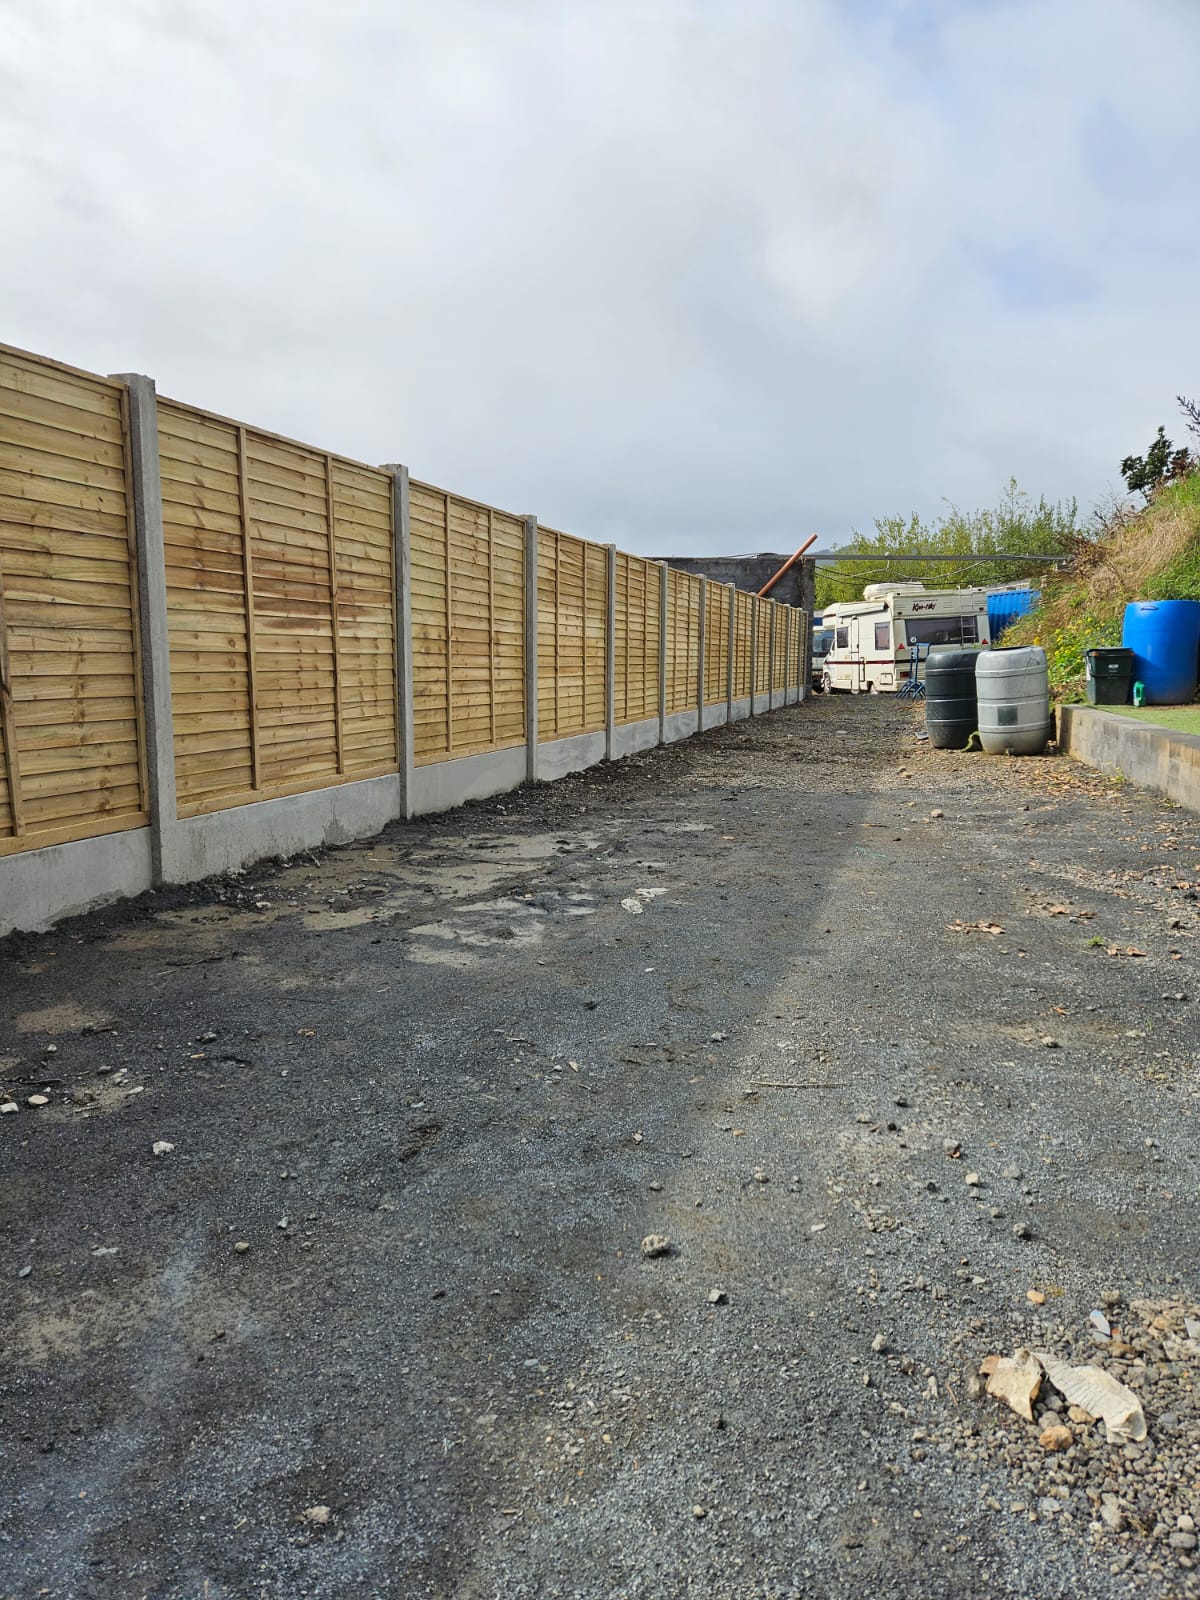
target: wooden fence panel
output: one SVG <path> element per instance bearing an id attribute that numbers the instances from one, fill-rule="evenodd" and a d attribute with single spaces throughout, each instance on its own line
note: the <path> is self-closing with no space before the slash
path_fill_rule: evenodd
<path id="1" fill-rule="evenodd" d="M 669 570 L 667 664 L 667 711 L 672 712 L 696 706 L 699 668 L 701 580 L 694 575 L 673 568 Z"/>
<path id="2" fill-rule="evenodd" d="M 754 690 L 756 695 L 765 694 L 769 687 L 771 646 L 770 637 L 770 608 L 771 602 L 755 597 L 753 601 L 757 617 L 757 631 L 755 657 Z"/>
<path id="3" fill-rule="evenodd" d="M 390 477 L 385 473 L 162 399 L 158 409 L 178 810 L 184 816 L 397 770 L 393 548 Z"/>
<path id="4" fill-rule="evenodd" d="M 414 481 L 410 486 L 414 687 L 414 759 L 418 766 L 509 747 L 524 742 L 524 526 L 520 518 Z"/>
<path id="5" fill-rule="evenodd" d="M 656 717 L 659 711 L 659 691 L 661 566 L 618 552 L 616 579 L 614 698 L 614 720 L 618 725 Z"/>
<path id="6" fill-rule="evenodd" d="M 705 586 L 706 607 L 705 624 L 705 667 L 704 700 L 706 705 L 727 701 L 728 691 L 730 590 L 723 585 L 711 582 Z"/>
<path id="7" fill-rule="evenodd" d="M 792 626 L 789 641 L 786 684 L 789 689 L 802 685 L 801 661 L 802 645 L 806 622 L 806 612 L 796 609 L 791 611 Z"/>
<path id="8" fill-rule="evenodd" d="M 246 542 L 241 509 L 241 461 L 237 426 L 161 399 L 157 408 L 168 609 L 171 692 L 178 810 L 184 816 L 226 804 L 254 790 L 256 779 L 252 732 L 253 691 L 249 621 L 251 597 L 247 583 L 244 556 Z"/>
<path id="9" fill-rule="evenodd" d="M 738 590 L 734 596 L 735 615 L 734 652 L 734 700 L 747 698 L 750 694 L 751 678 L 751 659 L 752 621 L 754 601 L 753 596 L 746 591 Z"/>
<path id="10" fill-rule="evenodd" d="M 342 772 L 353 779 L 396 769 L 398 761 L 395 587 L 391 475 L 332 457 L 327 458 L 334 553 L 334 578 L 342 764 Z"/>
<path id="11" fill-rule="evenodd" d="M 538 531 L 538 737 L 540 742 L 603 730 L 606 724 L 607 588 L 607 552 L 605 548 L 541 526 Z"/>
<path id="12" fill-rule="evenodd" d="M 793 609 L 777 602 L 771 602 L 775 623 L 775 646 L 772 676 L 772 690 L 781 691 L 787 686 L 789 635 L 788 631 L 793 613 Z"/>
<path id="13" fill-rule="evenodd" d="M 147 819 L 135 561 L 128 481 L 128 428 L 124 388 L 120 384 L 0 346 L 0 855 L 142 826 Z"/>

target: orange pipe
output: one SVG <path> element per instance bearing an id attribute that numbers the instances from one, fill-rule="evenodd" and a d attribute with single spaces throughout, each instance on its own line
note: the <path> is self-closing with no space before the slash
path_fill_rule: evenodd
<path id="1" fill-rule="evenodd" d="M 779 580 L 783 578 L 786 574 L 818 538 L 819 534 L 812 534 L 778 570 L 757 593 L 760 598 L 766 596 Z"/>

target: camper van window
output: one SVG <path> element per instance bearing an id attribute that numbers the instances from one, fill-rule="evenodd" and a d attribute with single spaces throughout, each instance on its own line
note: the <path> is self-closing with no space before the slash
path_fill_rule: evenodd
<path id="1" fill-rule="evenodd" d="M 848 627 L 840 627 L 836 629 L 835 646 L 838 650 L 843 650 L 848 648 L 848 638 L 849 632 Z"/>
<path id="2" fill-rule="evenodd" d="M 977 619 L 974 615 L 966 616 L 956 616 L 905 618 L 906 637 L 909 644 L 940 645 L 963 645 L 976 643 L 978 638 Z"/>
<path id="3" fill-rule="evenodd" d="M 885 651 L 891 649 L 891 626 L 889 621 L 875 624 L 875 649 Z"/>

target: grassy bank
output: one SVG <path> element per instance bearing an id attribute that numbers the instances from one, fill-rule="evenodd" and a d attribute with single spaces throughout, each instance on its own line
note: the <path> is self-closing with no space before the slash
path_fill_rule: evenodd
<path id="1" fill-rule="evenodd" d="M 1052 689 L 1058 699 L 1083 700 L 1086 649 L 1120 643 L 1125 603 L 1135 600 L 1200 599 L 1200 472 L 1189 477 L 1160 490 L 1148 507 L 1108 530 L 1102 537 L 1082 548 L 1069 570 L 1051 575 L 1044 584 L 1041 605 L 1006 631 L 1004 644 L 1040 643 L 1047 651 Z"/>

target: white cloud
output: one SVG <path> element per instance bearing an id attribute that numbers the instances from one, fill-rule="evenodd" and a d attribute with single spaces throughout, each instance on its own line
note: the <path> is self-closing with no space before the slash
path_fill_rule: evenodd
<path id="1" fill-rule="evenodd" d="M 834 536 L 879 514 L 989 499 L 1012 472 L 1032 491 L 1098 497 L 1194 378 L 1198 238 L 1187 186 L 1200 106 L 1200 21 L 1183 0 L 1011 0 L 781 0 L 558 3 L 554 0 L 403 0 L 223 0 L 95 6 L 83 0 L 0 0 L 0 165 L 8 226 L 0 266 L 5 338 L 85 366 L 151 372 L 165 392 L 372 460 L 404 458 L 418 474 L 584 533 L 653 552 L 781 547 L 816 527 Z"/>

